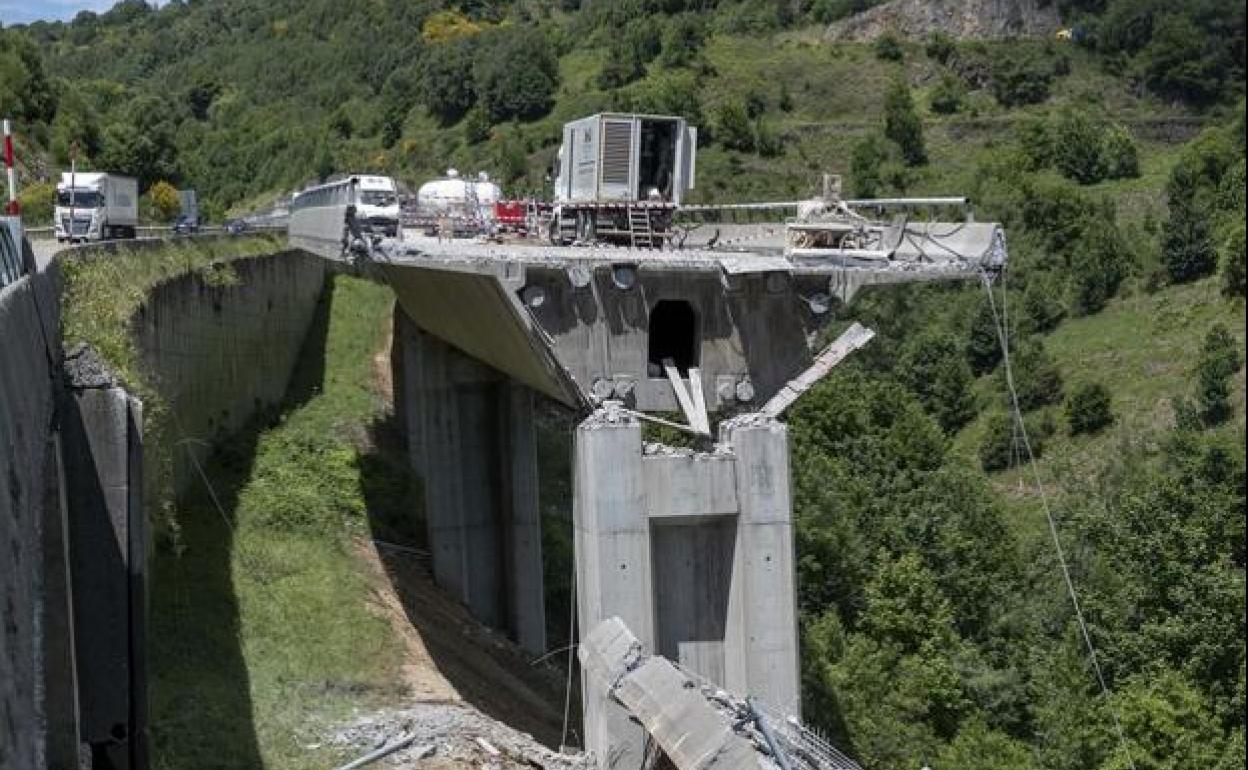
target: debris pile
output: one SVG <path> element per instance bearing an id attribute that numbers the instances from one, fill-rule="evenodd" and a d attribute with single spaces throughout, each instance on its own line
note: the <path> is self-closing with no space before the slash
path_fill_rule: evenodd
<path id="1" fill-rule="evenodd" d="M 591 764 L 585 754 L 561 754 L 546 747 L 527 734 L 513 729 L 489 717 L 466 703 L 423 703 L 400 709 L 387 709 L 363 715 L 336 729 L 327 739 L 327 743 L 342 750 L 349 757 L 363 756 L 384 746 L 411 738 L 406 746 L 370 764 L 374 767 L 399 768 L 434 768 L 469 767 L 490 770 L 589 770 Z"/>

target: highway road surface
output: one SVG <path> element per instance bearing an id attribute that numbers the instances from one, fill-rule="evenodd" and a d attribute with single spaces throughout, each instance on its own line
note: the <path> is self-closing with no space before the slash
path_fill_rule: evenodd
<path id="1" fill-rule="evenodd" d="M 32 239 L 30 241 L 35 258 L 37 269 L 39 271 L 43 271 L 49 263 L 53 255 L 66 247 L 64 244 L 59 243 L 54 239 Z"/>

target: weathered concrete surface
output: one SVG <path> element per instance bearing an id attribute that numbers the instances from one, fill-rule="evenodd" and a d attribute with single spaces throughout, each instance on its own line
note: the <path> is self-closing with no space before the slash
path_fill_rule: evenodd
<path id="1" fill-rule="evenodd" d="M 835 301 L 846 302 L 866 285 L 978 278 L 981 270 L 997 270 L 1006 258 L 1004 232 L 994 223 L 922 223 L 896 227 L 882 222 L 872 230 L 875 245 L 864 250 L 826 248 L 826 233 L 804 233 L 812 248 L 777 248 L 775 230 L 735 248 L 708 249 L 704 243 L 685 249 L 644 250 L 547 246 L 533 241 L 494 244 L 466 241 L 384 241 L 374 248 L 374 260 L 409 315 L 421 329 L 551 397 L 577 408 L 617 399 L 642 412 L 676 412 L 679 402 L 661 364 L 670 356 L 683 377 L 692 367 L 700 370 L 705 409 L 756 407 L 812 363 L 809 342 L 830 318 Z M 828 222 L 803 222 L 801 226 L 827 230 Z"/>
<path id="2" fill-rule="evenodd" d="M 784 426 L 762 415 L 749 415 L 726 422 L 714 451 L 700 452 L 642 445 L 640 423 L 626 411 L 609 403 L 577 427 L 574 445 L 574 516 L 579 628 L 589 629 L 614 616 L 627 625 L 646 653 L 657 653 L 733 692 L 754 696 L 785 714 L 799 714 L 798 643 L 787 438 Z M 646 741 L 635 724 L 620 718 L 603 683 L 587 676 L 583 680 L 586 744 L 604 767 L 640 764 Z"/>
<path id="3" fill-rule="evenodd" d="M 413 470 L 422 481 L 424 496 L 423 511 L 432 555 L 434 576 L 440 586 L 464 603 L 482 622 L 507 631 L 524 649 L 543 653 L 546 642 L 536 453 L 532 390 L 421 331 L 400 309 L 395 312 L 394 370 L 397 411 L 403 421 Z"/>
<path id="4" fill-rule="evenodd" d="M 239 430 L 258 412 L 282 402 L 298 356 L 313 319 L 324 284 L 326 261 L 295 250 L 234 261 L 227 266 L 237 280 L 210 282 L 202 272 L 188 273 L 155 286 L 130 323 L 145 383 L 159 394 L 169 415 L 174 490 L 179 492 L 199 480 L 187 453 L 193 452 L 201 463 L 215 442 Z M 149 474 L 149 493 L 156 474 Z"/>
<path id="5" fill-rule="evenodd" d="M 58 721 L 73 713 L 73 673 L 65 669 L 63 638 L 49 635 L 49 630 L 58 631 L 65 617 L 65 568 L 55 423 L 59 342 L 58 307 L 59 275 L 38 273 L 0 289 L 0 553 L 0 711 L 0 769 L 15 770 L 45 767 L 48 761 L 70 761 L 76 756 L 76 735 Z"/>
<path id="6" fill-rule="evenodd" d="M 147 749 L 145 633 L 147 608 L 147 524 L 142 505 L 142 408 L 138 401 L 116 384 L 75 381 L 63 401 L 64 451 L 73 606 L 82 741 L 90 746 L 94 758 L 120 768 L 146 768 Z"/>
<path id="7" fill-rule="evenodd" d="M 733 561 L 724 654 L 726 665 L 724 685 L 735 692 L 747 693 L 786 714 L 800 715 L 800 677 L 797 652 L 798 628 L 796 601 L 796 585 L 787 428 L 775 420 L 744 416 L 721 425 L 721 440 L 731 446 L 737 459 L 736 490 L 740 508 Z"/>
<path id="8" fill-rule="evenodd" d="M 116 767 L 146 767 L 145 633 L 147 521 L 142 508 L 142 410 L 99 361 L 80 353 L 65 366 L 59 329 L 61 274 L 57 260 L 0 292 L 0 549 L 0 714 L 0 770 L 79 768 L 79 752 Z M 134 323 L 135 340 L 155 389 L 182 411 L 178 419 L 192 426 L 197 438 L 213 439 L 242 425 L 258 408 L 280 399 L 315 311 L 324 276 L 324 262 L 306 255 L 292 253 L 233 262 L 237 285 L 209 286 L 196 274 L 157 286 Z M 90 258 L 106 248 L 89 247 L 73 252 Z"/>
<path id="9" fill-rule="evenodd" d="M 645 654 L 641 644 L 618 618 L 609 618 L 590 630 L 580 645 L 579 657 L 588 675 L 609 694 L 614 718 L 633 716 L 655 741 L 678 770 L 702 770 L 712 768 L 751 770 L 772 766 L 770 762 L 764 763 L 752 743 L 734 732 L 730 723 L 706 701 L 699 687 L 664 658 Z M 597 755 L 598 767 L 603 768 L 634 768 L 618 755 Z"/>

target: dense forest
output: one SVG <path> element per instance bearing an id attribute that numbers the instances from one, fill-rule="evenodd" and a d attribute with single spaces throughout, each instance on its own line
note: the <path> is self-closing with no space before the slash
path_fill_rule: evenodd
<path id="1" fill-rule="evenodd" d="M 1055 0 L 1070 39 L 961 40 L 935 30 L 920 40 L 885 33 L 866 44 L 828 43 L 825 25 L 879 4 L 866 0 L 505 0 L 451 3 L 411 0 L 189 0 L 155 8 L 129 0 L 105 13 L 0 30 L 0 109 L 16 119 L 24 146 L 27 213 L 47 214 L 50 177 L 77 144 L 83 164 L 198 189 L 213 215 L 259 206 L 310 180 L 348 169 L 385 171 L 414 184 L 449 167 L 488 170 L 514 194 L 542 193 L 562 122 L 606 108 L 678 113 L 701 126 L 697 197 L 717 201 L 811 194 L 822 172 L 841 173 L 854 194 L 933 193 L 970 195 L 979 218 L 1000 220 L 1010 235 L 1011 267 L 990 298 L 982 286 L 942 286 L 868 291 L 841 313 L 877 329 L 878 338 L 799 402 L 791 418 L 803 653 L 804 717 L 871 770 L 1083 770 L 1237 768 L 1244 764 L 1245 686 L 1244 215 L 1245 211 L 1244 4 L 1230 0 Z M 998 328 L 1005 328 L 1023 426 L 1012 420 Z M 1077 621 L 1053 541 L 1058 537 L 1087 621 L 1087 639 Z"/>

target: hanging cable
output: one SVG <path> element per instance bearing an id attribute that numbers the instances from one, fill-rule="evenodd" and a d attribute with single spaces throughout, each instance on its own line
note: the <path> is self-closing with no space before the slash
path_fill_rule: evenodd
<path id="1" fill-rule="evenodd" d="M 576 593 L 577 587 L 575 560 L 573 560 L 570 585 L 570 609 L 569 613 L 568 650 L 569 650 L 565 686 L 565 698 L 560 749 L 567 745 L 567 738 L 570 714 L 571 690 L 575 652 Z"/>
<path id="2" fill-rule="evenodd" d="M 1010 395 L 1013 417 L 1027 455 L 1028 462 L 1046 519 L 1064 581 L 1086 649 L 1098 683 L 1104 698 L 1122 750 L 1130 770 L 1136 770 L 1127 739 L 1116 710 L 1110 701 L 1111 693 L 1102 672 L 1094 643 L 1090 634 L 1061 542 L 1046 490 L 1041 479 L 1035 457 L 1023 419 L 1012 371 L 1008 340 L 1008 331 L 998 313 L 990 277 L 985 273 L 981 273 L 1003 357 L 1002 363 L 1006 384 Z"/>

